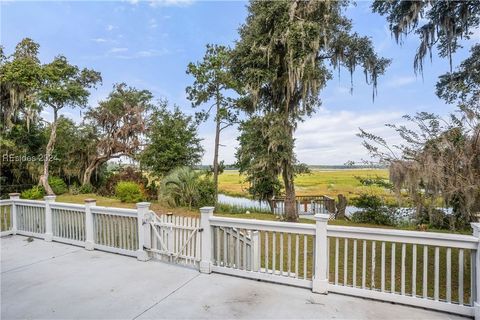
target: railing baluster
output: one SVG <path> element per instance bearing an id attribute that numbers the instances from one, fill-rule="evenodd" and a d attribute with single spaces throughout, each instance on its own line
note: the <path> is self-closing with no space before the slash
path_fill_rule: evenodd
<path id="1" fill-rule="evenodd" d="M 459 305 L 463 305 L 464 303 L 464 290 L 463 286 L 464 284 L 464 251 L 463 249 L 459 249 L 458 264 L 459 271 L 458 278 L 458 299 Z"/>
<path id="2" fill-rule="evenodd" d="M 273 232 L 272 235 L 272 271 L 274 275 L 276 272 L 276 232 Z"/>
<path id="3" fill-rule="evenodd" d="M 353 287 L 356 287 L 357 285 L 356 281 L 357 269 L 357 239 L 354 239 L 353 242 L 353 258 L 352 277 L 352 283 Z"/>
<path id="4" fill-rule="evenodd" d="M 223 237 L 223 266 L 228 266 L 228 262 L 227 251 L 228 250 L 227 245 L 227 232 L 226 234 L 225 229 L 226 228 L 222 229 Z"/>
<path id="5" fill-rule="evenodd" d="M 428 246 L 424 245 L 423 250 L 423 282 L 422 286 L 423 292 L 423 298 L 426 299 L 428 298 L 428 281 L 427 283 L 428 277 Z"/>
<path id="6" fill-rule="evenodd" d="M 243 237 L 243 262 L 242 267 L 243 265 L 243 270 L 247 270 L 247 230 L 244 230 Z"/>
<path id="7" fill-rule="evenodd" d="M 402 243 L 401 260 L 401 294 L 404 295 L 405 295 L 405 266 L 406 248 L 406 244 L 404 243 Z"/>
<path id="8" fill-rule="evenodd" d="M 391 254 L 391 293 L 395 293 L 395 264 L 396 260 L 395 256 L 396 252 L 396 246 L 395 242 L 392 243 Z"/>
<path id="9" fill-rule="evenodd" d="M 415 297 L 416 297 L 416 284 L 417 266 L 417 246 L 418 245 L 414 244 L 412 246 L 412 296 Z"/>
<path id="10" fill-rule="evenodd" d="M 343 285 L 346 286 L 348 282 L 348 238 L 345 238 L 344 241 L 344 274 Z"/>
<path id="11" fill-rule="evenodd" d="M 240 234 L 238 228 L 236 230 L 235 241 L 236 245 L 235 256 L 235 268 L 239 269 L 240 267 Z"/>
<path id="12" fill-rule="evenodd" d="M 335 238 L 335 279 L 334 281 L 335 285 L 338 285 L 338 276 L 339 252 L 339 238 Z"/>
<path id="13" fill-rule="evenodd" d="M 304 266 L 304 270 L 303 279 L 306 279 L 307 277 L 307 258 L 308 260 L 307 251 L 307 239 L 308 239 L 306 235 L 304 235 Z"/>
<path id="14" fill-rule="evenodd" d="M 385 292 L 385 247 L 386 245 L 384 241 L 382 241 L 381 246 L 381 292 Z"/>
<path id="15" fill-rule="evenodd" d="M 280 256 L 279 260 L 280 268 L 280 275 L 285 275 L 283 274 L 284 268 L 284 234 L 282 231 L 280 234 Z"/>
<path id="16" fill-rule="evenodd" d="M 376 260 L 376 242 L 374 241 L 372 241 L 371 248 L 372 246 L 371 263 L 371 287 L 372 289 L 375 288 L 375 278 Z"/>
<path id="17" fill-rule="evenodd" d="M 287 235 L 287 259 L 288 257 L 287 264 L 287 276 L 290 277 L 291 275 L 291 235 L 289 232 Z"/>
<path id="18" fill-rule="evenodd" d="M 365 289 L 366 287 L 366 264 L 367 244 L 365 240 L 363 240 L 362 247 L 362 284 L 362 288 Z"/>
<path id="19" fill-rule="evenodd" d="M 296 234 L 295 241 L 295 278 L 299 278 L 299 242 L 299 234 Z"/>
<path id="20" fill-rule="evenodd" d="M 269 237 L 269 233 L 268 231 L 264 231 L 264 239 L 265 245 L 264 243 L 265 249 L 264 260 L 265 268 L 265 272 L 268 272 L 269 262 L 269 243 L 268 239 Z"/>
<path id="21" fill-rule="evenodd" d="M 435 268 L 434 273 L 434 300 L 438 301 L 439 299 L 439 247 L 435 247 L 435 251 L 434 264 Z"/>
<path id="22" fill-rule="evenodd" d="M 452 299 L 451 292 L 451 248 L 447 248 L 446 257 L 446 301 L 450 303 Z"/>

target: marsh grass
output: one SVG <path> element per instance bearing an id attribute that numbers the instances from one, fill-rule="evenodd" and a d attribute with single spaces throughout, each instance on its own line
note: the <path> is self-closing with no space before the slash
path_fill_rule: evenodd
<path id="1" fill-rule="evenodd" d="M 394 202 L 395 198 L 394 194 L 388 190 L 377 186 L 364 186 L 354 177 L 371 178 L 380 177 L 388 180 L 388 169 L 341 169 L 339 170 L 312 170 L 312 174 L 306 174 L 298 175 L 295 179 L 296 195 L 327 195 L 335 198 L 339 194 L 343 194 L 349 199 L 357 196 L 362 193 L 366 193 L 378 195 L 384 197 L 386 200 Z M 237 170 L 225 170 L 219 177 L 219 188 L 220 192 L 232 196 L 249 197 L 247 190 L 248 186 Z"/>

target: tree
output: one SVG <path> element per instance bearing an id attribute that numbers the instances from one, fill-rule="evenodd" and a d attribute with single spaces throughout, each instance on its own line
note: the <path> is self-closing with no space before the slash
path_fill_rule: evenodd
<path id="1" fill-rule="evenodd" d="M 378 78 L 384 71 L 389 61 L 376 55 L 368 38 L 359 36 L 351 30 L 353 25 L 343 14 L 349 2 L 293 1 L 251 1 L 248 7 L 249 13 L 246 22 L 240 29 L 240 39 L 237 43 L 233 53 L 232 71 L 238 82 L 243 84 L 248 96 L 243 108 L 252 112 L 259 111 L 274 119 L 275 127 L 271 127 L 269 150 L 270 154 L 278 153 L 281 160 L 280 168 L 285 189 L 285 207 L 287 220 L 294 221 L 298 219 L 295 202 L 294 171 L 295 158 L 294 151 L 294 132 L 299 121 L 311 115 L 320 104 L 319 93 L 331 76 L 331 68 L 345 67 L 352 74 L 357 66 L 361 66 L 365 74 L 367 82 L 372 84 L 374 95 Z"/>
<path id="2" fill-rule="evenodd" d="M 269 136 L 270 131 L 268 129 L 272 123 L 270 123 L 268 117 L 254 116 L 249 119 L 241 123 L 239 129 L 241 133 L 237 139 L 239 144 L 236 154 L 237 164 L 240 174 L 245 175 L 245 180 L 249 185 L 248 192 L 254 199 L 268 201 L 272 209 L 272 198 L 279 195 L 282 187 L 282 185 L 279 179 L 281 159 L 277 159 L 278 153 L 270 153 L 269 150 L 270 141 Z"/>
<path id="3" fill-rule="evenodd" d="M 226 95 L 227 91 L 236 87 L 235 81 L 230 72 L 231 50 L 224 46 L 216 45 L 207 45 L 207 49 L 202 62 L 188 64 L 187 74 L 193 75 L 195 79 L 194 83 L 186 89 L 188 99 L 192 101 L 192 106 L 196 107 L 212 101 L 214 102 L 206 109 L 197 114 L 200 120 L 207 120 L 209 116 L 213 113 L 216 127 L 215 130 L 215 138 L 213 168 L 213 177 L 215 188 L 215 202 L 217 201 L 218 189 L 219 161 L 218 162 L 221 131 L 230 126 L 237 121 L 238 114 L 238 110 L 233 108 L 234 99 Z"/>
<path id="4" fill-rule="evenodd" d="M 92 173 L 109 160 L 122 157 L 122 156 L 135 157 L 143 144 L 142 138 L 146 133 L 148 129 L 148 123 L 147 118 L 150 112 L 154 107 L 151 101 L 153 97 L 149 91 L 145 90 L 138 90 L 132 87 L 129 87 L 124 83 L 114 85 L 113 89 L 106 100 L 100 102 L 97 108 L 90 108 L 86 114 L 85 118 L 87 122 L 84 133 L 92 137 L 90 150 L 94 150 L 88 155 L 87 166 L 83 174 L 82 185 L 90 184 Z"/>
<path id="5" fill-rule="evenodd" d="M 53 120 L 51 123 L 51 129 L 49 140 L 46 149 L 44 160 L 43 173 L 40 177 L 39 184 L 43 186 L 47 194 L 54 194 L 48 182 L 49 166 L 56 140 L 56 133 L 59 111 L 65 107 L 75 108 L 77 107 L 82 108 L 86 107 L 90 93 L 87 89 L 94 88 L 101 80 L 100 73 L 86 68 L 81 70 L 76 66 L 70 64 L 64 56 L 58 56 L 50 63 L 42 66 L 42 72 L 41 84 L 38 93 L 39 104 L 43 107 L 50 107 L 53 112 Z"/>
<path id="6" fill-rule="evenodd" d="M 27 129 L 30 127 L 30 122 L 35 119 L 38 111 L 38 107 L 35 95 L 39 87 L 41 80 L 41 67 L 38 55 L 39 45 L 29 38 L 26 38 L 17 44 L 15 51 L 11 56 L 6 57 L 3 51 L 3 47 L 0 47 L 0 99 L 2 131 L 4 133 L 13 126 L 13 118 L 17 118 L 20 113 L 24 116 Z"/>
<path id="7" fill-rule="evenodd" d="M 146 136 L 148 142 L 140 157 L 140 162 L 143 167 L 151 171 L 152 174 L 160 178 L 176 167 L 197 165 L 200 161 L 204 151 L 200 143 L 201 139 L 198 136 L 196 122 L 190 117 L 181 112 L 179 108 L 175 106 L 173 112 L 167 111 L 167 101 L 162 101 L 159 108 L 153 112 L 150 118 L 149 129 Z"/>
<path id="8" fill-rule="evenodd" d="M 386 16 L 390 25 L 390 29 L 394 35 L 397 42 L 401 42 L 403 37 L 405 37 L 413 32 L 418 35 L 420 42 L 414 61 L 414 70 L 422 72 L 424 59 L 428 54 L 432 59 L 432 50 L 435 45 L 441 58 L 449 57 L 450 69 L 452 71 L 452 54 L 462 46 L 458 43 L 460 39 L 469 39 L 473 32 L 480 25 L 480 2 L 476 1 L 466 0 L 435 1 L 423 0 L 401 0 L 393 1 L 375 0 L 372 5 L 373 11 Z"/>
<path id="9" fill-rule="evenodd" d="M 364 139 L 363 143 L 371 155 L 390 165 L 390 178 L 397 192 L 404 188 L 408 190 L 413 201 L 417 208 L 417 217 L 426 210 L 431 222 L 437 205 L 441 201 L 453 208 L 455 220 L 451 227 L 462 228 L 475 218 L 474 213 L 480 211 L 480 98 L 480 76 L 471 70 L 480 70 L 480 44 L 471 49 L 471 56 L 462 63 L 457 71 L 442 75 L 437 85 L 437 95 L 447 102 L 458 106 L 458 111 L 451 113 L 446 120 L 434 114 L 424 112 L 404 117 L 415 126 L 413 127 L 390 125 L 405 142 L 397 146 L 392 146 L 383 138 L 361 130 L 360 137 Z"/>

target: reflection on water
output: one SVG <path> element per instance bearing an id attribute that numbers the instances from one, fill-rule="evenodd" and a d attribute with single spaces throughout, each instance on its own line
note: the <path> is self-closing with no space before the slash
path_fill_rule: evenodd
<path id="1" fill-rule="evenodd" d="M 218 202 L 224 204 L 233 205 L 241 207 L 250 208 L 255 208 L 268 210 L 270 209 L 269 204 L 265 201 L 260 201 L 249 199 L 245 197 L 236 197 L 230 196 L 223 194 L 219 194 L 218 197 Z"/>

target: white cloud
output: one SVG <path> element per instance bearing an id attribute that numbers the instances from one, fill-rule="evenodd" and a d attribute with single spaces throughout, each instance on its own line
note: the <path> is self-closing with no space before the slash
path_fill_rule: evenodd
<path id="1" fill-rule="evenodd" d="M 116 27 L 110 24 L 106 26 L 106 30 L 109 31 L 111 31 L 115 29 Z"/>
<path id="2" fill-rule="evenodd" d="M 391 79 L 387 81 L 386 86 L 391 87 L 400 87 L 408 85 L 415 82 L 416 81 L 416 77 L 414 76 L 396 76 Z"/>
<path id="3" fill-rule="evenodd" d="M 356 136 L 360 128 L 381 136 L 391 143 L 399 143 L 399 138 L 392 129 L 385 127 L 385 123 L 403 123 L 402 114 L 398 112 L 374 111 L 366 113 L 358 112 L 321 110 L 312 117 L 300 124 L 295 134 L 296 142 L 295 152 L 299 161 L 309 164 L 343 164 L 349 160 L 358 161 L 369 159 L 367 151 L 361 144 L 362 140 Z M 235 150 L 238 145 L 236 139 L 239 134 L 237 128 L 233 127 L 222 132 L 221 144 L 225 146 L 220 149 L 220 159 L 230 164 L 235 161 Z M 206 128 L 202 128 L 200 135 L 203 139 L 202 144 L 206 151 L 203 158 L 203 164 L 210 164 L 213 158 L 214 134 L 213 129 L 206 132 Z"/>
<path id="4" fill-rule="evenodd" d="M 153 29 L 158 27 L 158 25 L 156 19 L 152 18 L 153 19 L 150 19 L 148 23 L 149 27 L 149 28 Z"/>
<path id="5" fill-rule="evenodd" d="M 107 39 L 101 38 L 95 38 L 91 39 L 91 40 L 98 43 L 102 43 L 107 42 Z"/>
<path id="6" fill-rule="evenodd" d="M 376 112 L 366 113 L 342 111 L 334 112 L 324 111 L 316 114 L 311 118 L 302 123 L 300 123 L 295 135 L 296 139 L 296 151 L 299 161 L 311 164 L 342 164 L 350 160 L 357 161 L 369 158 L 367 152 L 361 144 L 361 139 L 356 136 L 360 128 L 381 136 L 394 143 L 398 142 L 398 138 L 393 131 L 385 126 L 386 123 L 399 123 L 403 114 L 396 112 Z"/>
<path id="7" fill-rule="evenodd" d="M 111 51 L 108 52 L 113 53 L 124 52 L 128 51 L 128 48 L 121 47 L 119 48 L 115 47 L 109 50 Z"/>
<path id="8" fill-rule="evenodd" d="M 152 0 L 148 2 L 151 7 L 169 7 L 174 6 L 185 7 L 191 5 L 195 1 L 191 0 Z"/>

